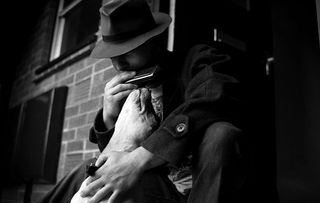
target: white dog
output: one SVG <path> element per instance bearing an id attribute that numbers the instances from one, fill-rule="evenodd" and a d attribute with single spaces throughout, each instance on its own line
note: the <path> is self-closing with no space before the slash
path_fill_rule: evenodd
<path id="1" fill-rule="evenodd" d="M 135 149 L 140 146 L 141 142 L 147 138 L 155 129 L 158 125 L 157 118 L 151 103 L 151 95 L 148 89 L 143 88 L 132 91 L 126 100 L 123 106 L 115 125 L 115 129 L 114 133 L 107 146 L 102 152 L 105 156 L 114 151 L 120 152 L 127 151 L 131 151 Z M 81 197 L 80 194 L 81 190 L 87 185 L 86 181 L 89 179 L 86 179 L 82 184 L 79 190 L 73 197 L 70 203 L 86 203 L 91 197 Z M 108 200 L 103 200 L 102 203 Z"/>

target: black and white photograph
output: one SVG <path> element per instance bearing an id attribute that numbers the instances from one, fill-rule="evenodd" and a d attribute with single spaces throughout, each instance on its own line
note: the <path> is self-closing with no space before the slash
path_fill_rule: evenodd
<path id="1" fill-rule="evenodd" d="M 31 0 L 2 1 L 1 23 L 2 61 L 0 71 L 0 100 L 1 172 L 0 203 L 247 203 L 320 203 L 320 0 L 201 0 Z"/>

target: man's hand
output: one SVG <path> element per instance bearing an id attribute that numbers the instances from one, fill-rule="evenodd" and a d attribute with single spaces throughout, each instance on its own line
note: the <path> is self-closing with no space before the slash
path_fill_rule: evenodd
<path id="1" fill-rule="evenodd" d="M 131 152 L 111 152 L 108 154 L 109 158 L 105 155 L 101 154 L 96 162 L 96 166 L 101 166 L 96 172 L 94 176 L 88 177 L 82 184 L 79 190 L 72 199 L 71 203 L 93 203 L 97 202 L 102 203 L 113 203 L 121 198 L 121 200 L 127 200 L 135 197 L 129 196 L 133 194 L 120 195 L 135 187 L 134 186 L 135 184 L 143 172 L 151 168 L 164 164 L 164 160 L 155 156 L 147 150 L 142 147 L 140 147 Z M 133 199 L 137 202 L 140 200 Z"/>
<path id="2" fill-rule="evenodd" d="M 135 184 L 145 169 L 147 159 L 139 156 L 139 150 L 135 151 L 129 152 L 109 152 L 108 157 L 104 156 L 100 156 L 97 161 L 96 165 L 103 165 L 96 171 L 94 176 L 88 178 L 85 183 L 86 184 L 80 191 L 81 198 L 89 199 L 88 203 L 95 203 L 107 199 L 107 203 L 112 203 L 121 198 L 121 194 L 129 191 Z M 92 193 L 94 190 L 95 194 Z"/>
<path id="3" fill-rule="evenodd" d="M 80 194 L 81 192 L 87 185 L 88 178 L 86 179 L 82 182 L 80 189 L 77 192 L 72 198 L 70 202 L 71 203 L 87 203 L 89 202 L 91 197 L 90 196 L 82 197 Z M 103 200 L 98 202 L 101 203 L 107 203 L 108 200 L 106 199 Z"/>
<path id="4" fill-rule="evenodd" d="M 117 118 L 121 110 L 121 102 L 130 94 L 132 90 L 137 88 L 137 86 L 132 84 L 124 84 L 124 82 L 128 80 L 133 78 L 135 74 L 135 72 L 123 72 L 117 75 L 106 84 L 104 92 L 103 116 L 103 119 L 106 126 L 109 129 L 113 128 Z"/>

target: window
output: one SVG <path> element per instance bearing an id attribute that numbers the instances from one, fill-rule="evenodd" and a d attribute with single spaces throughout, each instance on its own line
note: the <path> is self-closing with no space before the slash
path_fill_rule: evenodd
<path id="1" fill-rule="evenodd" d="M 87 44 L 95 40 L 99 29 L 99 22 L 100 18 L 99 9 L 101 6 L 101 0 L 60 0 L 58 10 L 53 41 L 51 51 L 50 60 L 54 60 L 60 56 L 70 53 Z M 152 11 L 159 11 L 160 0 L 146 0 Z"/>
<path id="2" fill-rule="evenodd" d="M 96 33 L 98 32 L 100 15 L 99 14 L 99 9 L 101 5 L 101 0 L 60 0 L 56 21 L 54 37 L 51 52 L 50 60 L 55 59 L 62 55 L 67 54 L 74 51 L 82 46 L 91 42 L 96 39 Z"/>

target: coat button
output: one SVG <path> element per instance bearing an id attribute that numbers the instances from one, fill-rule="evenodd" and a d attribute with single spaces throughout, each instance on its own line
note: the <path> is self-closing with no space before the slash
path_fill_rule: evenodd
<path id="1" fill-rule="evenodd" d="M 176 127 L 176 131 L 179 133 L 183 132 L 185 130 L 186 126 L 186 124 L 184 123 L 179 123 Z"/>

